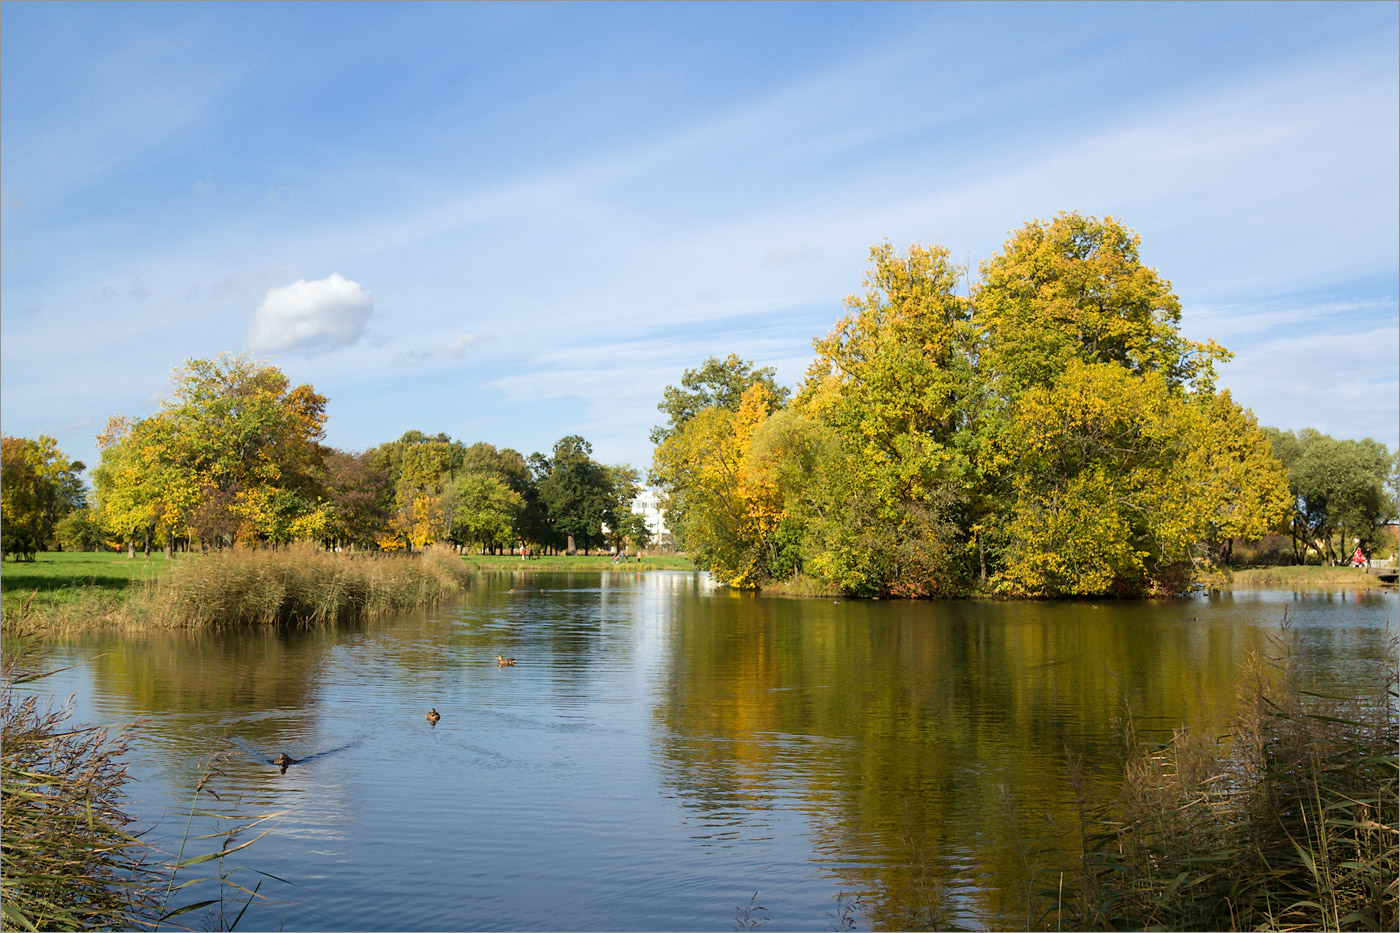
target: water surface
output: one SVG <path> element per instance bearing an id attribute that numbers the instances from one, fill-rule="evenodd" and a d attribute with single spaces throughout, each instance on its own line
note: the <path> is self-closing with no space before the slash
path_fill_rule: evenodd
<path id="1" fill-rule="evenodd" d="M 143 722 L 129 757 L 133 813 L 155 826 L 148 837 L 172 849 L 179 844 L 203 760 L 221 747 L 230 753 L 200 804 L 250 814 L 281 812 L 269 835 L 227 863 L 287 881 L 263 883 L 275 903 L 252 907 L 240 928 L 342 930 L 730 930 L 756 891 L 769 930 L 832 928 L 855 902 L 861 926 L 910 927 L 940 915 L 964 926 L 1022 927 L 1026 881 L 1019 846 L 1029 834 L 1068 824 L 1073 804 L 1064 773 L 1066 754 L 1082 758 L 1093 780 L 1112 785 L 1127 719 L 1145 736 L 1167 737 L 1179 725 L 1219 723 L 1231 710 L 1241 663 L 1289 618 L 1310 676 L 1327 688 L 1374 684 L 1398 605 L 1396 594 L 1255 592 L 1176 601 L 1119 603 L 867 602 L 746 598 L 712 586 L 703 574 L 520 574 L 487 577 L 464 601 L 448 607 L 334 629 L 86 637 L 46 648 L 46 666 L 83 662 L 41 683 L 44 690 L 75 695 L 77 720 L 103 724 Z M 268 762 L 282 751 L 299 761 L 283 773 Z M 497 667 L 497 654 L 517 657 L 517 666 Z M 434 728 L 424 718 L 430 706 L 443 716 Z"/>

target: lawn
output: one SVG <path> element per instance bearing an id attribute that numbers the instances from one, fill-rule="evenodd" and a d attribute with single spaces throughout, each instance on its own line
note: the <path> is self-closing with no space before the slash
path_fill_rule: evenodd
<path id="1" fill-rule="evenodd" d="M 42 552 L 31 562 L 3 561 L 0 565 L 0 609 L 8 635 L 18 622 L 62 619 L 70 623 L 108 618 L 122 608 L 132 584 L 153 579 L 177 561 L 167 561 L 162 553 L 129 559 L 124 552 Z"/>
<path id="2" fill-rule="evenodd" d="M 1227 585 L 1236 588 L 1294 588 L 1327 590 L 1379 588 L 1383 585 L 1377 578 L 1363 569 L 1346 566 L 1329 567 L 1325 566 L 1295 566 L 1282 565 L 1234 569 L 1230 574 Z"/>

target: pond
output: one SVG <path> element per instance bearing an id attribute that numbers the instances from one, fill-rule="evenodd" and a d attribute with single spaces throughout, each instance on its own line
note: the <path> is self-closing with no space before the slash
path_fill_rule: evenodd
<path id="1" fill-rule="evenodd" d="M 239 928 L 304 930 L 723 930 L 760 919 L 771 930 L 902 926 L 937 909 L 960 926 L 1024 926 L 1026 838 L 1073 819 L 1065 754 L 1081 757 L 1092 780 L 1111 786 L 1128 717 L 1141 736 L 1163 738 L 1179 725 L 1220 723 L 1231 710 L 1241 664 L 1289 619 L 1310 677 L 1331 688 L 1373 680 L 1400 603 L 1394 593 L 1245 592 L 1174 601 L 1125 603 L 871 602 L 754 598 L 717 588 L 702 574 L 656 572 L 570 575 L 523 572 L 482 578 L 463 601 L 439 609 L 337 628 L 186 634 L 94 635 L 44 647 L 43 666 L 78 665 L 38 683 L 45 692 L 75 696 L 77 722 L 143 724 L 129 754 L 131 811 L 152 828 L 147 838 L 173 851 L 180 843 L 203 761 L 221 747 L 229 753 L 199 806 L 251 815 L 278 813 L 268 835 L 226 861 L 249 888 L 260 878 L 271 903 L 253 905 Z M 283 752 L 298 761 L 283 772 L 268 762 Z"/>

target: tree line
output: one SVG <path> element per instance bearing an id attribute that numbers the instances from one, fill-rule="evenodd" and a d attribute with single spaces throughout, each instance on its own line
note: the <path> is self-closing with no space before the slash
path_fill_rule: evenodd
<path id="1" fill-rule="evenodd" d="M 638 470 L 596 462 L 590 443 L 575 434 L 560 439 L 549 454 L 522 454 L 483 442 L 467 445 L 444 434 L 430 436 L 416 430 L 363 452 L 342 451 L 323 444 L 326 400 L 309 385 L 295 386 L 275 367 L 246 356 L 226 354 L 216 358 L 191 360 L 174 372 L 171 394 L 149 418 L 112 417 L 98 439 L 100 454 L 89 493 L 82 480 L 84 464 L 67 460 L 52 438 L 3 438 L 3 553 L 22 560 L 48 548 L 88 549 L 110 544 L 144 551 L 219 548 L 313 540 L 329 548 L 411 550 L 442 542 L 494 552 L 519 545 L 569 553 L 610 545 L 647 546 L 647 525 L 629 506 L 641 487 Z"/>
<path id="2" fill-rule="evenodd" d="M 1114 219 L 1066 213 L 1015 230 L 1000 252 L 980 264 L 975 285 L 943 246 L 874 247 L 863 293 L 846 298 L 846 316 L 814 344 L 816 356 L 795 393 L 777 384 L 774 371 L 741 360 L 712 358 L 664 392 L 650 477 L 667 495 L 668 523 L 692 558 L 731 586 L 758 587 L 802 573 L 850 595 L 953 596 L 978 588 L 1012 596 L 1133 595 L 1181 592 L 1210 565 L 1228 561 L 1232 542 L 1280 529 L 1336 560 L 1329 541 L 1342 526 L 1374 543 L 1396 506 L 1385 490 L 1392 460 L 1383 445 L 1269 431 L 1216 384 L 1216 366 L 1231 354 L 1213 341 L 1190 341 L 1180 334 L 1180 305 L 1168 281 L 1139 260 L 1139 236 Z M 1339 483 L 1357 488 L 1341 497 Z"/>

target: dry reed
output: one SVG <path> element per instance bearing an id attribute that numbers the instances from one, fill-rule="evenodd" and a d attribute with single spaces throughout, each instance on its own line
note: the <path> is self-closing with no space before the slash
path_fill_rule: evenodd
<path id="1" fill-rule="evenodd" d="M 154 623 L 174 627 L 207 627 L 237 625 L 310 624 L 330 623 L 436 604 L 465 588 L 471 574 L 458 556 L 445 549 L 430 549 L 417 555 L 339 554 L 304 545 L 275 550 L 242 550 L 218 552 L 185 561 L 149 585 L 141 597 L 147 615 Z"/>

